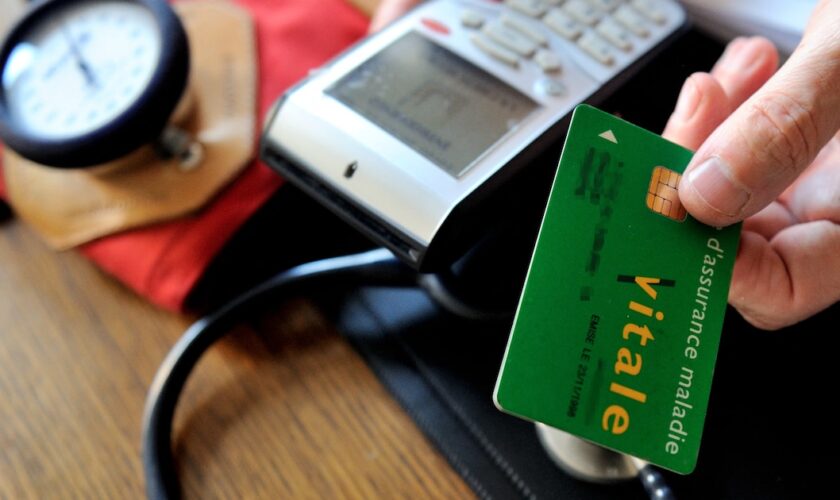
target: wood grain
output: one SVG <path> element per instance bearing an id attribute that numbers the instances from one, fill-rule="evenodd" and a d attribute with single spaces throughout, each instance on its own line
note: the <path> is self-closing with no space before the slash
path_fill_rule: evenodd
<path id="1" fill-rule="evenodd" d="M 239 329 L 209 352 L 189 381 L 176 418 L 176 450 L 186 498 L 409 498 L 472 497 L 471 492 L 386 392 L 359 357 L 308 301 L 279 305 L 275 312 Z M 153 308 L 75 253 L 53 253 L 17 220 L 0 226 L 0 463 L 0 498 L 138 498 L 144 493 L 139 455 L 140 419 L 148 385 L 164 354 L 192 319 Z"/>
<path id="2" fill-rule="evenodd" d="M 474 496 L 380 384 L 362 360 L 309 301 L 279 305 L 274 313 L 241 327 L 209 352 L 189 381 L 175 418 L 176 454 L 186 498 L 469 498 Z M 140 442 L 141 415 L 148 386 L 162 358 L 192 319 L 156 309 L 73 252 L 53 253 L 18 220 L 0 224 L 0 499 L 57 498 L 139 498 L 143 496 Z M 0 0 L 0 34 L 11 24 L 22 6 L 17 0 Z"/>

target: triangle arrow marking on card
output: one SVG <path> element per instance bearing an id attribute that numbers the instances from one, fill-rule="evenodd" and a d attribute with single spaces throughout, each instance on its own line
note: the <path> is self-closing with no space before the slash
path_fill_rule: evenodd
<path id="1" fill-rule="evenodd" d="M 619 143 L 618 142 L 612 130 L 606 130 L 606 131 L 598 135 L 602 138 L 615 144 Z"/>

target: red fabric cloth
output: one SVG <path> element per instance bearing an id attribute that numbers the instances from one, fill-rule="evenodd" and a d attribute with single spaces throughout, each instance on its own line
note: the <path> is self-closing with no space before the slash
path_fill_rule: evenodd
<path id="1" fill-rule="evenodd" d="M 80 247 L 80 251 L 104 269 L 156 304 L 172 310 L 182 310 L 186 298 L 212 259 L 234 233 L 276 190 L 284 181 L 261 162 L 254 162 L 228 188 L 200 213 L 174 221 L 129 231 L 103 238 Z M 367 27 L 367 18 L 343 0 L 235 0 L 251 12 L 256 27 L 260 87 L 258 91 L 260 124 L 270 106 L 284 90 L 305 76 L 310 69 L 318 66 L 363 35 Z M 0 196 L 5 191 L 0 175 Z"/>

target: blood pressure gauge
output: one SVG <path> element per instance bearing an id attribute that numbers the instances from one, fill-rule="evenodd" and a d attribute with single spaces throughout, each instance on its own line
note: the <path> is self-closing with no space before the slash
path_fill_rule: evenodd
<path id="1" fill-rule="evenodd" d="M 38 163 L 56 167 L 83 167 L 105 163 L 125 155 L 145 144 L 154 142 L 160 135 L 185 90 L 189 66 L 189 53 L 185 32 L 178 18 L 164 0 L 48 0 L 37 5 L 13 28 L 0 49 L 0 139 L 20 155 Z"/>

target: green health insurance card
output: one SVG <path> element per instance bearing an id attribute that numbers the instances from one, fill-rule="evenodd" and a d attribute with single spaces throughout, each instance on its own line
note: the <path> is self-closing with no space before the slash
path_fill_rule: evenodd
<path id="1" fill-rule="evenodd" d="M 696 464 L 741 225 L 718 229 L 701 224 L 686 213 L 677 196 L 678 180 L 693 153 L 656 135 L 589 106 L 581 105 L 575 109 L 493 398 L 503 411 L 555 427 L 596 443 L 683 474 L 691 473 Z"/>

